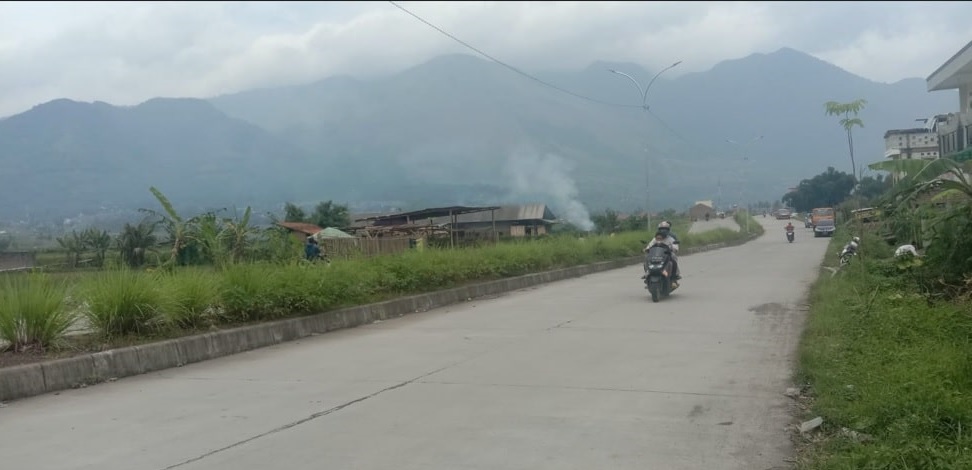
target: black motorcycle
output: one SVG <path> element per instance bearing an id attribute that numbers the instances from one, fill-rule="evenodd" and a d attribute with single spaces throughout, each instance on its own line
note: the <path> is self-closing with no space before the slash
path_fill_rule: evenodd
<path id="1" fill-rule="evenodd" d="M 787 231 L 786 233 L 786 237 L 788 241 L 788 242 L 792 243 L 794 241 L 795 235 L 794 231 Z"/>
<path id="2" fill-rule="evenodd" d="M 666 245 L 653 245 L 646 253 L 644 269 L 645 271 L 644 279 L 646 287 L 649 291 L 653 302 L 658 302 L 661 298 L 669 296 L 672 292 L 673 278 L 673 263 L 670 248 Z"/>

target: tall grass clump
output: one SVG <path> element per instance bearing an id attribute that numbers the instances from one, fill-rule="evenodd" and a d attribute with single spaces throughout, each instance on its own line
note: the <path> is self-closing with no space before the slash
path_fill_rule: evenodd
<path id="1" fill-rule="evenodd" d="M 271 280 L 279 269 L 290 269 L 290 266 L 281 266 L 269 264 L 257 263 L 235 265 L 228 267 L 222 274 L 220 282 L 220 299 L 224 321 L 242 322 L 261 319 L 266 312 L 273 309 Z"/>
<path id="2" fill-rule="evenodd" d="M 126 269 L 102 272 L 93 276 L 81 289 L 81 295 L 88 305 L 84 312 L 90 324 L 106 337 L 133 334 L 144 334 L 158 331 L 165 326 L 164 308 L 165 298 L 162 292 L 159 277 Z"/>
<path id="3" fill-rule="evenodd" d="M 195 329 L 217 323 L 217 316 L 220 298 L 220 285 L 213 273 L 197 269 L 192 269 L 176 274 L 169 274 L 159 279 L 164 299 L 164 307 L 163 312 L 168 323 L 183 329 Z"/>
<path id="4" fill-rule="evenodd" d="M 65 301 L 67 290 L 64 283 L 53 281 L 41 275 L 32 274 L 28 276 L 3 276 L 2 289 L 0 293 L 0 338 L 8 343 L 7 348 L 17 352 L 36 350 L 42 351 L 57 345 L 75 321 L 76 315 L 68 309 Z"/>

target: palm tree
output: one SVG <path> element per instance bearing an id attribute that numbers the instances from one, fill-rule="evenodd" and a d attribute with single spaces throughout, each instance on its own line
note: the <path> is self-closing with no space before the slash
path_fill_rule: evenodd
<path id="1" fill-rule="evenodd" d="M 116 243 L 123 261 L 132 267 L 138 267 L 145 263 L 145 254 L 159 244 L 155 233 L 158 223 L 148 219 L 144 219 L 135 225 L 126 224 L 117 239 Z"/>
<path id="2" fill-rule="evenodd" d="M 847 135 L 852 171 L 855 181 L 858 179 L 857 169 L 855 161 L 852 131 L 854 127 L 864 127 L 863 121 L 857 116 L 867 103 L 865 99 L 858 99 L 848 103 L 841 103 L 834 101 L 829 101 L 824 105 L 826 115 L 831 116 L 842 116 L 838 123 L 845 129 Z"/>
<path id="3" fill-rule="evenodd" d="M 83 235 L 78 233 L 77 231 L 72 231 L 72 232 L 56 239 L 58 243 L 66 252 L 68 262 L 72 268 L 77 267 L 79 263 L 80 257 L 84 252 L 86 248 L 86 241 Z"/>
<path id="4" fill-rule="evenodd" d="M 96 229 L 92 227 L 84 231 L 82 235 L 86 247 L 95 252 L 94 264 L 99 267 L 103 266 L 106 256 L 107 251 L 111 248 L 112 239 L 108 232 Z"/>

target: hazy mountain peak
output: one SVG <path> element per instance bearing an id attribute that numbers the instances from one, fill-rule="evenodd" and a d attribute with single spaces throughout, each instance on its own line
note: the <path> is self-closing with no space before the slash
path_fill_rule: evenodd
<path id="1" fill-rule="evenodd" d="M 303 85 L 249 90 L 212 99 L 154 98 L 135 106 L 115 107 L 103 102 L 86 103 L 65 99 L 50 101 L 0 123 L 0 212 L 26 207 L 78 211 L 79 205 L 134 204 L 132 197 L 152 203 L 146 187 L 153 184 L 184 204 L 278 203 L 289 198 L 401 204 L 491 204 L 523 195 L 510 194 L 510 164 L 520 160 L 557 161 L 560 192 L 530 175 L 531 189 L 550 194 L 551 201 L 575 190 L 591 208 L 635 209 L 643 206 L 645 151 L 652 164 L 652 198 L 657 207 L 678 207 L 695 200 L 718 199 L 717 204 L 772 199 L 802 179 L 846 161 L 846 144 L 835 121 L 823 115 L 824 101 L 867 98 L 866 127 L 854 135 L 862 164 L 883 157 L 883 131 L 954 108 L 953 95 L 927 93 L 921 80 L 903 80 L 893 86 L 871 82 L 800 51 L 787 47 L 720 63 L 707 72 L 665 76 L 653 86 L 650 98 L 653 114 L 598 104 L 543 86 L 472 54 L 446 54 L 387 77 L 360 80 L 347 76 L 330 77 Z M 581 70 L 552 72 L 543 79 L 571 92 L 612 103 L 639 103 L 633 85 L 607 71 L 617 68 L 644 83 L 655 74 L 632 62 L 595 61 Z M 725 139 L 745 142 L 758 134 L 767 137 L 746 148 L 730 146 Z M 47 192 L 53 180 L 64 192 Z"/>

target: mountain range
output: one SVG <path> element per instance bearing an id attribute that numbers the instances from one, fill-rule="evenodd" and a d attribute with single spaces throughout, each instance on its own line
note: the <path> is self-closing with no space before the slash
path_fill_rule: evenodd
<path id="1" fill-rule="evenodd" d="M 148 186 L 158 186 L 178 207 L 278 206 L 284 201 L 310 202 L 331 199 L 366 210 L 394 207 L 540 201 L 568 211 L 577 199 L 592 209 L 636 210 L 645 206 L 646 176 L 653 209 L 688 206 L 693 200 L 712 199 L 724 204 L 778 199 L 787 188 L 832 166 L 849 172 L 846 137 L 835 118 L 824 115 L 824 102 L 866 99 L 869 103 L 861 115 L 866 127 L 854 131 L 859 165 L 882 159 L 884 130 L 915 127 L 914 120 L 953 110 L 958 105 L 951 93 L 927 93 L 923 79 L 909 79 L 890 84 L 869 81 L 797 50 L 785 49 L 722 62 L 708 71 L 658 79 L 650 88 L 648 113 L 639 107 L 642 98 L 632 82 L 607 70 L 616 68 L 647 84 L 654 73 L 635 64 L 598 62 L 576 71 L 536 71 L 534 81 L 489 61 L 466 55 L 444 55 L 396 74 L 374 79 L 334 76 L 304 85 L 253 90 L 206 99 L 158 98 L 130 107 L 58 99 L 0 121 L 0 217 L 18 217 L 26 211 L 62 217 L 109 208 L 155 207 Z"/>

